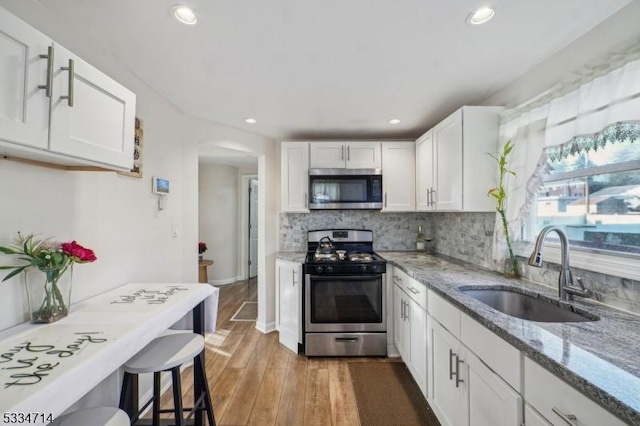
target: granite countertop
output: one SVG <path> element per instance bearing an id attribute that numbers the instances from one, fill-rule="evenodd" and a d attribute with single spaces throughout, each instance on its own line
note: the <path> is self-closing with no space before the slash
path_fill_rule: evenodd
<path id="1" fill-rule="evenodd" d="M 557 300 L 557 288 L 552 288 L 525 280 L 508 279 L 499 274 L 449 257 L 409 252 L 378 252 L 386 259 L 476 320 L 534 360 L 613 413 L 633 425 L 640 425 L 640 316 L 618 310 L 590 299 L 577 298 L 571 305 L 601 317 L 599 321 L 572 323 L 543 323 L 519 319 L 495 310 L 458 290 L 459 286 L 494 286 L 499 285 L 519 288 L 524 292 L 535 292 Z"/>

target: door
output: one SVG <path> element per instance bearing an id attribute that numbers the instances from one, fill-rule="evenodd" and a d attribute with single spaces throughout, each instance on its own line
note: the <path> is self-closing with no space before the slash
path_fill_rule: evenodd
<path id="1" fill-rule="evenodd" d="M 465 358 L 466 372 L 465 377 L 468 396 L 468 424 L 475 426 L 507 426 L 523 424 L 522 397 L 496 374 L 487 367 L 474 355 L 466 350 Z"/>
<path id="2" fill-rule="evenodd" d="M 382 167 L 381 144 L 380 142 L 354 142 L 352 143 L 347 143 L 345 148 L 346 162 L 346 167 L 353 169 L 363 169 L 380 168 Z"/>
<path id="3" fill-rule="evenodd" d="M 301 305 L 302 301 L 301 282 L 301 264 L 280 260 L 276 260 L 276 291 L 277 295 L 276 302 L 276 328 L 279 333 L 279 339 L 280 343 L 292 351 L 298 354 L 298 343 L 301 342 L 302 335 L 301 330 Z"/>
<path id="4" fill-rule="evenodd" d="M 308 205 L 309 175 L 309 142 L 282 142 L 281 149 L 281 204 L 282 212 L 299 213 L 309 213 Z"/>
<path id="5" fill-rule="evenodd" d="M 42 149 L 46 149 L 48 144 L 49 118 L 49 99 L 45 90 L 38 87 L 48 85 L 48 58 L 40 55 L 47 55 L 52 45 L 52 41 L 8 12 L 3 9 L 0 15 L 0 140 Z"/>
<path id="6" fill-rule="evenodd" d="M 430 317 L 428 327 L 431 346 L 430 353 L 431 372 L 429 399 L 430 404 L 445 425 L 466 425 L 465 383 L 459 381 L 466 379 L 455 375 L 456 370 L 463 372 L 463 365 L 458 364 L 459 349 L 460 345 L 458 341 L 435 320 Z M 455 385 L 458 378 L 458 385 Z"/>
<path id="7" fill-rule="evenodd" d="M 404 212 L 411 211 L 415 211 L 415 144 L 412 142 L 388 142 L 383 144 L 383 153 L 382 157 L 383 167 L 383 180 L 384 198 L 383 211 L 388 212 L 394 212 L 399 211 Z"/>
<path id="8" fill-rule="evenodd" d="M 405 315 L 405 302 L 403 296 L 404 294 L 398 285 L 393 285 L 393 292 L 394 316 L 394 341 L 396 348 L 401 355 L 402 359 L 406 361 L 408 354 L 406 351 L 406 341 L 407 339 Z"/>
<path id="9" fill-rule="evenodd" d="M 345 168 L 346 160 L 346 147 L 344 142 L 310 142 L 310 168 Z"/>
<path id="10" fill-rule="evenodd" d="M 136 97 L 132 92 L 64 48 L 54 44 L 55 50 L 54 73 L 49 141 L 50 151 L 105 164 L 118 169 L 129 170 L 133 163 L 133 151 L 135 132 L 135 111 Z"/>
<path id="11" fill-rule="evenodd" d="M 462 140 L 463 136 L 462 131 L 462 108 L 434 128 L 433 136 L 435 149 L 434 154 L 436 159 L 435 166 L 435 195 L 432 197 L 436 204 L 435 206 L 436 210 L 462 210 L 462 189 L 463 185 L 462 154 Z"/>
<path id="12" fill-rule="evenodd" d="M 431 200 L 431 194 L 434 188 L 434 156 L 433 131 L 429 131 L 416 142 L 416 211 L 424 211 L 433 210 L 435 207 Z"/>
<path id="13" fill-rule="evenodd" d="M 427 360 L 428 356 L 427 345 L 427 326 L 426 311 L 421 308 L 419 304 L 408 298 L 408 305 L 406 309 L 408 312 L 409 326 L 409 337 L 410 367 L 416 382 L 426 397 Z"/>
<path id="14" fill-rule="evenodd" d="M 257 277 L 258 269 L 258 189 L 258 180 L 252 178 L 249 182 L 249 189 L 248 187 L 249 195 L 248 199 L 249 211 L 248 217 L 249 219 L 248 227 L 249 229 L 248 236 L 249 258 L 248 256 L 249 269 L 249 278 Z"/>

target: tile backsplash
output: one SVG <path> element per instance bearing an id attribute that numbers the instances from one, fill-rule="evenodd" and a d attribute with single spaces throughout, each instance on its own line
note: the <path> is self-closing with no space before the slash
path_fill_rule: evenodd
<path id="1" fill-rule="evenodd" d="M 374 249 L 379 251 L 390 250 L 414 250 L 418 225 L 422 225 L 426 237 L 433 240 L 428 245 L 428 250 L 463 260 L 476 265 L 490 269 L 494 269 L 492 257 L 493 233 L 495 222 L 495 213 L 383 213 L 377 211 L 339 210 L 335 211 L 316 211 L 309 214 L 280 214 L 280 251 L 306 251 L 306 242 L 307 230 L 331 228 L 371 229 L 374 233 Z M 572 267 L 573 276 L 582 278 L 585 286 L 594 292 L 595 299 L 614 307 L 640 314 L 640 281 L 580 269 Z M 546 262 L 542 268 L 527 267 L 525 258 L 519 258 L 524 277 L 532 281 L 555 287 L 558 281 L 559 265 Z"/>
<path id="2" fill-rule="evenodd" d="M 422 213 L 383 213 L 379 211 L 359 210 L 336 210 L 332 211 L 315 211 L 308 214 L 280 214 L 280 251 L 307 251 L 307 230 L 336 228 L 353 229 L 369 229 L 373 231 L 374 239 L 374 249 L 379 251 L 388 250 L 415 250 L 415 241 L 419 225 L 423 225 L 423 231 L 426 238 L 431 238 L 432 227 L 430 215 Z"/>

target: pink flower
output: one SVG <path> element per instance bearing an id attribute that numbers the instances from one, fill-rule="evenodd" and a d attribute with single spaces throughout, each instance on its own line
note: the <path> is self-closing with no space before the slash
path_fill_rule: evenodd
<path id="1" fill-rule="evenodd" d="M 97 260 L 97 258 L 93 250 L 85 248 L 78 244 L 75 240 L 71 242 L 63 243 L 61 247 L 63 252 L 71 257 L 74 262 L 83 263 L 88 263 Z"/>

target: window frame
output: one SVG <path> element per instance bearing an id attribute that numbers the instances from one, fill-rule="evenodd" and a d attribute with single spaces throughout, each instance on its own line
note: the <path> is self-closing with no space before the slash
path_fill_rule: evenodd
<path id="1" fill-rule="evenodd" d="M 585 270 L 636 280 L 640 280 L 640 254 L 607 251 L 579 246 L 570 245 L 571 255 L 571 266 Z M 543 183 L 547 183 L 577 178 L 588 177 L 597 175 L 637 170 L 640 171 L 640 160 L 633 160 L 624 162 L 553 174 L 544 176 Z M 515 245 L 515 250 L 518 255 L 528 258 L 534 248 L 534 240 L 537 235 L 532 235 L 532 230 L 536 228 L 537 214 L 535 209 L 537 194 L 533 200 L 530 212 L 521 230 L 521 241 Z M 544 261 L 561 264 L 561 253 L 559 244 L 551 241 L 545 244 Z"/>

